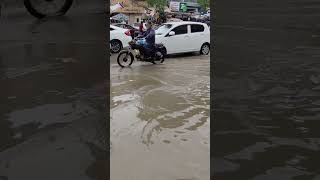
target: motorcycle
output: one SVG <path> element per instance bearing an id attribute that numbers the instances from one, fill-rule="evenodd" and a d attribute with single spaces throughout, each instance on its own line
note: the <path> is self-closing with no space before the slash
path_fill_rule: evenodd
<path id="1" fill-rule="evenodd" d="M 146 57 L 146 55 L 140 51 L 143 47 L 144 42 L 145 44 L 145 39 L 143 38 L 136 37 L 133 41 L 129 42 L 129 46 L 128 49 L 122 50 L 119 54 L 117 58 L 117 61 L 120 67 L 127 67 L 131 66 L 134 60 L 145 62 L 149 62 L 154 64 L 163 63 L 166 50 L 163 44 L 156 44 L 153 48 L 150 53 L 150 56 Z"/>
<path id="2" fill-rule="evenodd" d="M 28 12 L 35 17 L 40 19 L 43 18 L 56 16 L 60 16 L 65 14 L 71 7 L 73 3 L 73 0 L 24 0 L 24 5 Z M 1 3 L 0 5 L 0 17 L 1 15 Z"/>

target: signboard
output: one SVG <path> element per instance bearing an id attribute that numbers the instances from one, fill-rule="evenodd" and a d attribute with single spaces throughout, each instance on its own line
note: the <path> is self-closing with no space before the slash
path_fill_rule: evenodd
<path id="1" fill-rule="evenodd" d="M 170 3 L 170 7 L 171 11 L 175 12 L 179 12 L 180 8 L 180 2 L 171 1 Z"/>
<path id="2" fill-rule="evenodd" d="M 187 12 L 187 8 L 188 10 L 187 5 L 186 3 L 185 3 L 180 3 L 180 11 L 183 12 Z"/>

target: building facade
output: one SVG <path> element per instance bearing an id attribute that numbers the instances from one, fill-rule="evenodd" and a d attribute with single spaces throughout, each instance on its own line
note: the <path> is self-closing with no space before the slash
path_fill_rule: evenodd
<path id="1" fill-rule="evenodd" d="M 116 12 L 112 12 L 111 16 L 117 14 L 117 13 L 121 13 L 129 17 L 128 22 L 130 24 L 140 22 L 142 19 L 143 14 L 145 13 L 145 9 L 147 6 L 147 2 L 144 0 L 111 0 L 110 4 L 115 4 L 119 2 L 122 2 L 124 6 L 124 8 L 116 10 Z"/>

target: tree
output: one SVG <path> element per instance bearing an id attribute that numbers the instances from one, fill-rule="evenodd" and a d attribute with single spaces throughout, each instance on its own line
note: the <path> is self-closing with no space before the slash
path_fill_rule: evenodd
<path id="1" fill-rule="evenodd" d="M 161 12 L 165 10 L 164 9 L 167 5 L 167 0 L 147 0 L 148 5 L 152 7 L 153 7 L 157 8 L 155 9 Z"/>
<path id="2" fill-rule="evenodd" d="M 204 10 L 208 10 L 206 9 L 210 7 L 210 0 L 197 0 L 198 3 Z"/>

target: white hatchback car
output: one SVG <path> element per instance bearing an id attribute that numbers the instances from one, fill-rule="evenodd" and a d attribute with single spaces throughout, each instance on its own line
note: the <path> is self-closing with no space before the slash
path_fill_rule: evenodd
<path id="1" fill-rule="evenodd" d="M 123 47 L 126 47 L 130 45 L 128 44 L 132 39 L 129 32 L 128 33 L 128 29 L 124 29 L 116 26 L 110 25 L 110 49 L 112 53 L 117 53 L 121 51 Z"/>
<path id="2" fill-rule="evenodd" d="M 161 43 L 165 46 L 166 50 L 166 54 L 174 54 L 192 52 L 200 52 L 201 54 L 208 55 L 210 52 L 210 30 L 207 24 L 198 22 L 182 21 L 184 22 L 173 22 L 165 23 L 156 29 L 156 43 Z"/>

